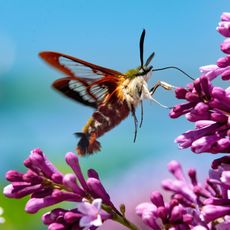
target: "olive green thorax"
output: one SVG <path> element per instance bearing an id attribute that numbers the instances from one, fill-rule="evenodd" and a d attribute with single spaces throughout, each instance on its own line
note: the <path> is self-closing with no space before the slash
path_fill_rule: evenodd
<path id="1" fill-rule="evenodd" d="M 136 77 L 138 74 L 140 70 L 140 68 L 136 68 L 128 70 L 125 74 L 127 77 L 127 78 L 131 78 L 131 79 Z"/>
<path id="2" fill-rule="evenodd" d="M 146 67 L 142 66 L 144 67 L 139 67 L 132 69 L 128 70 L 125 74 L 127 78 L 131 78 L 132 79 L 138 76 L 142 76 L 146 75 L 149 71 L 151 71 L 153 67 L 152 66 Z"/>

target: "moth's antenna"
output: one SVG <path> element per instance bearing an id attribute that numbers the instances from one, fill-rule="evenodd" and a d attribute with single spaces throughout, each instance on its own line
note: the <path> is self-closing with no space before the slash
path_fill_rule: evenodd
<path id="1" fill-rule="evenodd" d="M 143 63 L 144 49 L 144 43 L 145 33 L 145 29 L 143 29 L 140 39 L 139 45 L 140 53 L 140 57 L 141 67 L 143 67 Z"/>
<path id="2" fill-rule="evenodd" d="M 148 58 L 145 64 L 145 66 L 148 66 L 149 64 L 152 60 L 155 54 L 155 52 L 152 52 L 152 53 Z"/>
<path id="3" fill-rule="evenodd" d="M 175 69 L 179 71 L 185 75 L 189 78 L 194 81 L 195 79 L 191 77 L 191 76 L 181 69 L 177 67 L 173 66 L 166 66 L 168 67 L 159 68 L 151 70 L 154 72 L 155 71 L 159 71 L 169 69 Z"/>

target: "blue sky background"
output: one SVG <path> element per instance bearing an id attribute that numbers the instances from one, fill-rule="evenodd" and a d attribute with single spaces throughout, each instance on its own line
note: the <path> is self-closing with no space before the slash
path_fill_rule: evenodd
<path id="1" fill-rule="evenodd" d="M 198 68 L 203 65 L 215 63 L 217 59 L 223 55 L 219 49 L 219 45 L 223 39 L 216 31 L 216 27 L 219 21 L 221 13 L 230 9 L 230 2 L 223 0 L 168 1 L 164 0 L 124 1 L 85 0 L 27 1 L 0 0 L 0 147 L 1 159 L 0 176 L 2 185 L 6 185 L 4 178 L 5 172 L 10 169 L 24 170 L 21 163 L 28 155 L 30 150 L 36 147 L 42 148 L 51 160 L 66 172 L 71 171 L 63 165 L 64 154 L 69 151 L 74 151 L 77 141 L 72 134 L 81 129 L 93 111 L 61 96 L 49 87 L 55 79 L 63 77 L 62 73 L 52 69 L 39 59 L 38 52 L 46 50 L 51 50 L 66 53 L 102 66 L 115 69 L 122 72 L 139 65 L 139 37 L 144 27 L 146 29 L 145 50 L 146 57 L 154 50 L 156 54 L 152 64 L 157 68 L 172 65 L 179 67 L 194 77 L 199 75 Z M 167 162 L 173 159 L 180 160 L 187 167 L 192 166 L 200 169 L 199 173 L 203 175 L 214 157 L 204 154 L 199 156 L 187 151 L 178 150 L 174 140 L 179 134 L 194 127 L 183 119 L 173 120 L 168 119 L 168 111 L 148 101 L 144 104 L 144 125 L 138 132 L 137 143 L 133 144 L 133 121 L 131 117 L 100 139 L 103 149 L 99 154 L 81 159 L 83 170 L 92 167 L 98 170 L 115 203 L 126 202 L 130 212 L 140 200 L 148 200 L 150 192 L 160 187 L 160 179 L 167 176 Z M 150 87 L 159 79 L 175 85 L 184 85 L 189 83 L 189 79 L 174 70 L 168 70 L 154 73 L 149 83 Z M 155 96 L 159 101 L 170 106 L 176 103 L 172 93 L 159 90 Z M 12 220 L 5 206 L 9 229 L 17 229 L 12 222 L 17 223 L 17 218 Z M 16 205 L 18 201 L 11 201 L 4 199 L 2 206 L 9 204 Z M 30 217 L 26 216 L 25 221 L 29 222 Z M 19 211 L 23 213 L 22 206 Z"/>

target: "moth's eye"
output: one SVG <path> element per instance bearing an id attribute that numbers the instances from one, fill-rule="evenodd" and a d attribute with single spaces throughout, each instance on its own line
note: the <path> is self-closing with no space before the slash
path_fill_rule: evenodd
<path id="1" fill-rule="evenodd" d="M 144 71 L 143 67 L 139 67 L 138 70 L 138 74 L 136 75 L 141 75 L 145 72 Z"/>

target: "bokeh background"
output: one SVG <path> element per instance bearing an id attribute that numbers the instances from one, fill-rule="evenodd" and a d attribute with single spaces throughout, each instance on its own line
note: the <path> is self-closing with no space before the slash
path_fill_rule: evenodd
<path id="1" fill-rule="evenodd" d="M 80 130 L 91 115 L 93 110 L 68 99 L 55 92 L 50 86 L 54 80 L 64 76 L 45 64 L 38 56 L 38 51 L 51 50 L 66 53 L 91 62 L 100 65 L 123 72 L 139 65 L 139 37 L 144 27 L 146 31 L 145 50 L 146 57 L 154 50 L 156 55 L 153 61 L 154 69 L 171 65 L 179 67 L 194 77 L 199 76 L 199 66 L 213 63 L 222 55 L 219 49 L 219 44 L 223 39 L 215 30 L 222 12 L 230 10 L 230 3 L 225 0 L 201 0 L 185 1 L 181 0 L 171 1 L 162 0 L 124 1 L 86 0 L 26 1 L 0 0 L 0 153 L 1 159 L 0 176 L 1 190 L 7 183 L 3 177 L 7 170 L 14 169 L 25 171 L 22 162 L 33 148 L 40 147 L 62 172 L 70 172 L 64 161 L 64 154 L 69 151 L 74 151 L 77 141 L 73 133 Z M 134 129 L 133 120 L 131 116 L 114 129 L 99 139 L 103 147 L 101 152 L 92 156 L 80 159 L 82 167 L 84 172 L 91 167 L 98 171 L 105 186 L 109 192 L 115 204 L 126 203 L 128 217 L 136 223 L 140 220 L 135 216 L 135 206 L 142 201 L 148 201 L 151 191 L 160 189 L 160 183 L 162 179 L 170 176 L 167 171 L 167 163 L 172 159 L 181 161 L 186 170 L 190 167 L 197 167 L 201 180 L 205 178 L 211 161 L 214 157 L 207 154 L 196 155 L 188 150 L 179 150 L 174 142 L 175 138 L 186 130 L 190 129 L 194 126 L 183 119 L 172 120 L 168 116 L 169 111 L 160 107 L 156 104 L 146 101 L 144 105 L 144 122 L 142 128 L 138 130 L 137 142 L 133 144 Z M 0 195 L 0 204 L 4 209 L 3 217 L 7 220 L 0 228 L 10 230 L 19 229 L 45 229 L 40 220 L 40 216 L 49 209 L 40 211 L 37 215 L 26 214 L 23 209 L 27 199 L 19 200 L 7 199 Z M 150 87 L 159 79 L 178 86 L 188 84 L 190 80 L 175 70 L 169 70 L 154 73 L 149 83 Z M 174 98 L 173 92 L 169 92 L 159 89 L 154 97 L 162 103 L 171 106 L 178 102 Z M 99 229 L 124 229 L 121 225 L 108 223 Z"/>

